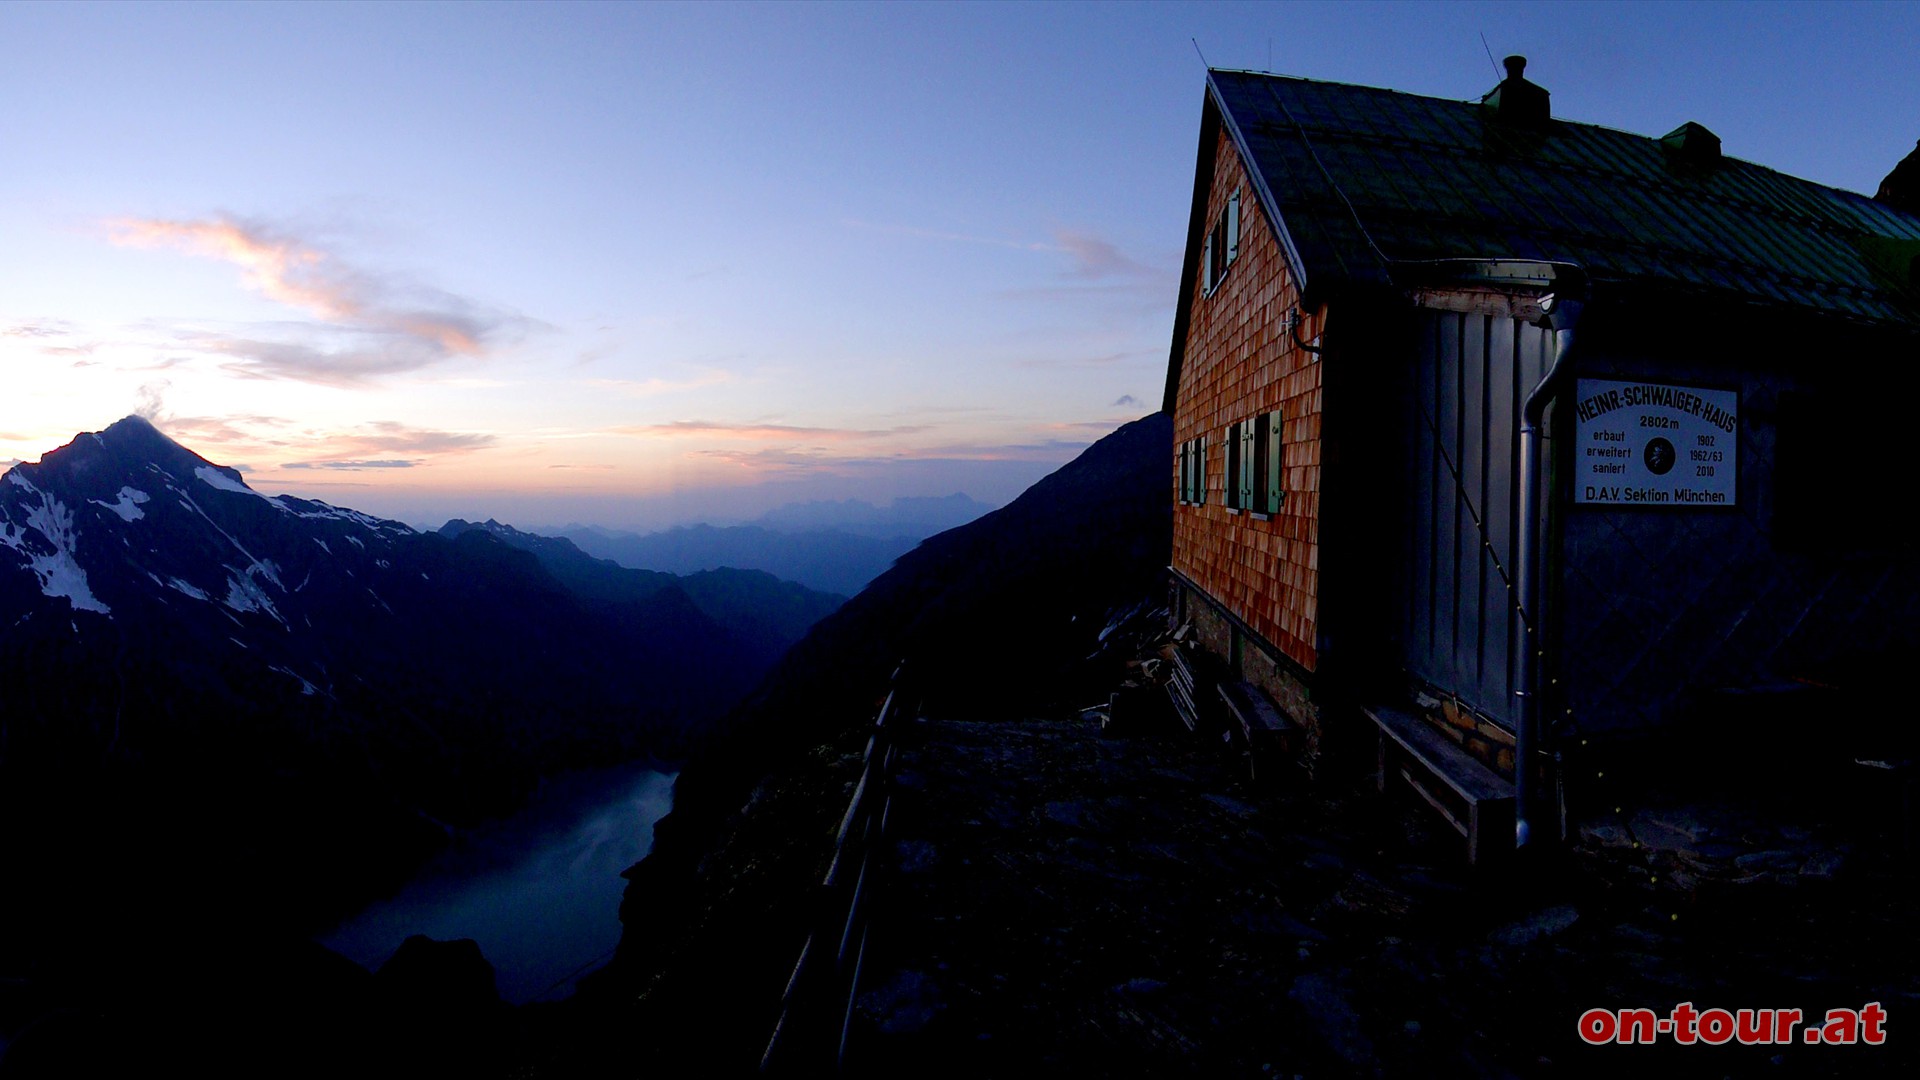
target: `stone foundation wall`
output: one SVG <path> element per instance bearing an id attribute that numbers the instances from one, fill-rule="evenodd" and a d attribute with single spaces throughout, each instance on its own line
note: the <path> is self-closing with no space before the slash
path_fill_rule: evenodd
<path id="1" fill-rule="evenodd" d="M 1423 689 L 1416 689 L 1410 696 L 1414 706 L 1413 713 L 1433 725 L 1436 730 L 1460 746 L 1475 758 L 1509 779 L 1513 777 L 1515 737 L 1505 729 L 1480 715 L 1457 697 L 1439 694 Z"/>
<path id="2" fill-rule="evenodd" d="M 1176 622 L 1190 625 L 1193 638 L 1200 647 L 1222 659 L 1233 672 L 1268 695 L 1276 706 L 1302 730 L 1303 763 L 1311 770 L 1320 753 L 1324 715 L 1314 696 L 1310 678 L 1266 643 L 1230 618 L 1203 592 L 1177 580 L 1173 586 L 1177 601 L 1173 607 Z"/>

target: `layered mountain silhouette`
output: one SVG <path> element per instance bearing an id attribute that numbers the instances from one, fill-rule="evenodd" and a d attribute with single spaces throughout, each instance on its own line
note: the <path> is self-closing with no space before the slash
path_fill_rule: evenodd
<path id="1" fill-rule="evenodd" d="M 613 965 L 583 991 L 583 1007 L 618 1001 L 621 1026 L 604 1043 L 573 1046 L 581 1061 L 615 1058 L 635 1037 L 646 1040 L 650 1065 L 664 1072 L 750 1070 L 761 1050 L 807 927 L 809 888 L 819 881 L 847 793 L 837 780 L 822 784 L 836 762 L 856 760 L 891 674 L 903 660 L 925 711 L 980 720 L 1084 704 L 1113 680 L 1092 678 L 1103 628 L 1114 618 L 1163 599 L 1171 541 L 1171 419 L 1162 412 L 1123 426 L 999 510 L 928 539 L 806 635 L 679 775 L 673 812 L 656 824 L 652 854 L 628 873 L 622 945 Z M 626 1008 L 642 986 L 641 1006 Z"/>
<path id="2" fill-rule="evenodd" d="M 156 894 L 178 915 L 197 904 L 283 889 L 281 915 L 318 918 L 404 872 L 452 826 L 512 808 L 544 771 L 679 751 L 703 724 L 737 700 L 809 624 L 839 601 L 760 574 L 639 575 L 499 526 L 430 533 L 325 502 L 255 493 L 236 470 L 207 461 L 135 416 L 9 470 L 0 481 L 0 850 L 31 889 L 9 888 L 0 899 L 0 958 L 37 916 L 70 922 L 109 900 L 115 879 L 145 873 L 183 884 Z"/>
<path id="3" fill-rule="evenodd" d="M 455 518 L 441 527 L 440 534 L 454 539 L 469 532 L 484 532 L 508 546 L 530 552 L 556 580 L 594 607 L 602 609 L 655 601 L 664 591 L 675 590 L 735 638 L 736 677 L 756 680 L 816 623 L 845 602 L 844 596 L 818 591 L 760 570 L 727 567 L 680 574 L 625 567 L 612 560 L 590 556 L 568 539 L 528 533 L 490 519 L 479 525 Z"/>
<path id="4" fill-rule="evenodd" d="M 973 520 L 990 508 L 959 493 L 941 498 L 903 497 L 882 508 L 860 500 L 797 503 L 779 507 L 746 524 L 734 526 L 692 525 L 644 535 L 575 525 L 558 532 L 588 554 L 631 568 L 686 574 L 719 568 L 758 569 L 818 590 L 849 595 L 857 593 L 928 536 Z"/>

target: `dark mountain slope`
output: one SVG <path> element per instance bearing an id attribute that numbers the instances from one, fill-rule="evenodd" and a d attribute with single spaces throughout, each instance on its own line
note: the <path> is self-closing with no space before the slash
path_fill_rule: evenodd
<path id="1" fill-rule="evenodd" d="M 627 567 L 682 574 L 725 567 L 758 570 L 817 589 L 844 595 L 856 593 L 919 543 L 919 535 L 870 536 L 837 529 L 778 530 L 757 525 L 718 527 L 704 524 L 676 528 L 644 536 L 570 527 L 561 534 L 589 554 L 614 561 Z"/>
<path id="2" fill-rule="evenodd" d="M 580 1002 L 584 1028 L 619 1023 L 629 1044 L 639 1037 L 653 1063 L 670 1072 L 727 1046 L 726 1060 L 707 1059 L 722 1072 L 750 1067 L 772 1023 L 782 982 L 800 945 L 806 900 L 823 869 L 865 732 L 894 665 L 904 657 L 938 709 L 977 717 L 1059 701 L 1077 704 L 1076 666 L 1092 649 L 1109 612 L 1161 595 L 1171 544 L 1171 423 L 1158 413 L 1122 427 L 999 511 L 930 539 L 809 633 L 735 716 L 726 736 L 685 767 L 676 788 L 675 811 L 656 826 L 653 854 L 633 870 L 622 917 L 627 927 L 618 961 Z M 680 1034 L 715 1017 L 726 1027 L 694 1045 Z M 583 1042 L 575 1052 L 583 1059 L 618 1048 Z M 637 1010 L 619 1004 L 644 990 Z"/>
<path id="3" fill-rule="evenodd" d="M 211 464 L 134 417 L 12 469 L 0 481 L 0 855 L 10 887 L 0 891 L 0 958 L 10 976 L 80 947 L 62 935 L 131 935 L 203 925 L 243 937 L 251 926 L 291 927 L 364 899 L 442 838 L 440 822 L 465 823 L 512 807 L 543 771 L 680 746 L 688 732 L 739 698 L 738 641 L 677 587 L 611 610 L 579 599 L 531 556 L 481 532 L 448 539 L 322 502 L 253 493 L 234 470 Z M 123 910 L 126 880 L 168 883 L 142 892 L 135 911 Z"/>
<path id="4" fill-rule="evenodd" d="M 472 532 L 483 532 L 510 546 L 531 552 L 546 570 L 578 596 L 616 612 L 633 605 L 654 602 L 667 590 L 678 590 L 704 615 L 732 635 L 735 665 L 726 678 L 731 686 L 752 686 L 806 631 L 844 602 L 844 597 L 818 592 L 758 570 L 716 569 L 682 576 L 624 567 L 613 561 L 588 555 L 568 539 L 530 534 L 491 520 L 478 525 L 454 518 L 438 530 L 442 536 L 455 537 Z"/>

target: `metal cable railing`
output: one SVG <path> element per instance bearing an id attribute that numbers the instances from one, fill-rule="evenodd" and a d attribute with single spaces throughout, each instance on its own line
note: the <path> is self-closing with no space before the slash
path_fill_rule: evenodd
<path id="1" fill-rule="evenodd" d="M 911 709 L 904 687 L 904 663 L 893 671 L 890 691 L 872 727 L 864 754 L 864 767 L 838 828 L 833 856 L 821 884 L 812 929 L 801 950 L 782 997 L 780 1013 L 761 1060 L 762 1074 L 819 1073 L 823 1067 L 838 1071 L 844 1064 L 869 934 L 869 912 L 891 806 L 891 772 L 897 750 L 895 739 L 902 713 Z"/>

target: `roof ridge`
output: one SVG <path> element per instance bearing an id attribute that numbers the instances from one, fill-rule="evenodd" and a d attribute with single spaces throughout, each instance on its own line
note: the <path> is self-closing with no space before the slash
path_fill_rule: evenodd
<path id="1" fill-rule="evenodd" d="M 1658 137 L 1557 117 L 1547 130 L 1513 131 L 1489 120 L 1476 102 L 1269 73 L 1210 69 L 1209 82 L 1230 133 L 1305 282 L 1385 285 L 1398 261 L 1484 257 L 1494 249 L 1519 257 L 1582 263 L 1595 276 L 1689 290 L 1703 288 L 1745 295 L 1757 303 L 1825 312 L 1862 320 L 1920 328 L 1920 214 L 1904 213 L 1852 192 L 1736 157 L 1723 157 L 1710 168 L 1678 167 Z"/>
<path id="2" fill-rule="evenodd" d="M 1358 90 L 1383 95 L 1478 108 L 1478 98 L 1455 98 L 1376 86 L 1247 69 L 1209 68 L 1210 73 L 1236 75 L 1350 90 Z M 1836 192 L 1880 206 L 1869 194 L 1827 184 L 1731 154 L 1723 153 L 1720 159 L 1828 192 Z M 1579 120 L 1553 115 L 1552 124 L 1606 133 L 1659 146 L 1662 136 L 1650 135 L 1600 122 Z M 1360 133 L 1301 123 L 1307 130 L 1338 131 L 1346 137 L 1393 138 L 1372 132 Z M 1408 140 L 1417 145 L 1444 146 L 1430 141 Z M 1901 212 L 1903 216 L 1911 218 L 1920 226 L 1920 215 Z"/>
<path id="3" fill-rule="evenodd" d="M 1646 191 L 1679 190 L 1696 198 L 1730 208 L 1756 211 L 1790 223 L 1853 236 L 1881 236 L 1858 220 L 1846 221 L 1841 215 L 1818 216 L 1786 208 L 1755 198 L 1684 186 L 1675 178 L 1655 179 L 1618 168 L 1579 162 L 1546 162 L 1535 159 L 1526 163 L 1532 167 L 1622 181 Z M 1423 149 L 1450 156 L 1481 159 L 1499 156 L 1444 142 L 1393 133 L 1356 132 L 1295 122 L 1291 125 L 1308 134 L 1336 135 L 1345 141 Z M 1768 176 L 1873 202 L 1869 197 L 1813 181 L 1738 158 L 1723 155 L 1722 161 L 1762 172 Z M 1659 139 L 1602 128 L 1659 146 Z M 1576 121 L 1555 121 L 1585 127 L 1601 127 Z M 1258 129 L 1273 122 L 1258 121 L 1248 126 Z"/>

